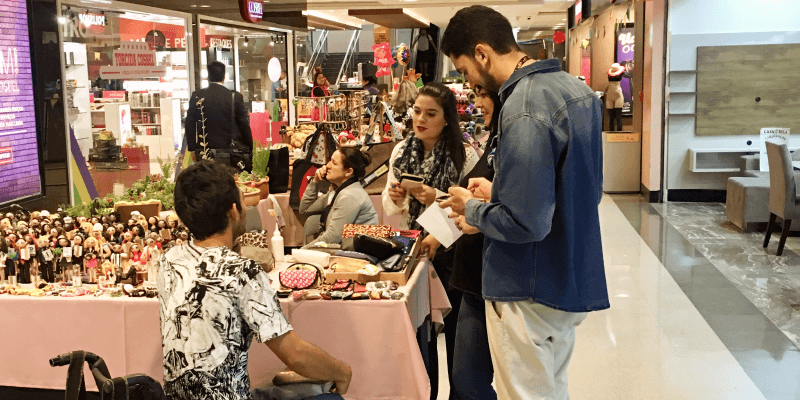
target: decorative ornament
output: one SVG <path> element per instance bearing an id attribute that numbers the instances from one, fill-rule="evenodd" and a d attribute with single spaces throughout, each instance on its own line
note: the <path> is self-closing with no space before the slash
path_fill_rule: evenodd
<path id="1" fill-rule="evenodd" d="M 566 38 L 565 33 L 561 31 L 556 31 L 553 36 L 553 42 L 557 44 L 561 44 L 565 42 Z"/>
<path id="2" fill-rule="evenodd" d="M 390 67 L 394 64 L 395 60 L 391 56 L 391 50 L 387 42 L 381 42 L 383 43 L 375 44 L 372 48 L 375 57 L 373 64 L 379 68 L 375 75 L 377 77 L 385 76 L 391 74 Z"/>
<path id="3" fill-rule="evenodd" d="M 404 66 L 408 65 L 410 58 L 410 49 L 408 45 L 404 43 L 402 43 L 395 47 L 396 59 L 400 66 Z"/>

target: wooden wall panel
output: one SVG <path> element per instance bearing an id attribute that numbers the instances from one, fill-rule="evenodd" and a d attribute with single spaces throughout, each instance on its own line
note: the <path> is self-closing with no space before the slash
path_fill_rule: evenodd
<path id="1" fill-rule="evenodd" d="M 696 136 L 733 135 L 758 135 L 761 127 L 789 127 L 795 134 L 800 133 L 800 44 L 779 44 L 773 45 L 719 46 L 697 48 L 697 71 Z"/>

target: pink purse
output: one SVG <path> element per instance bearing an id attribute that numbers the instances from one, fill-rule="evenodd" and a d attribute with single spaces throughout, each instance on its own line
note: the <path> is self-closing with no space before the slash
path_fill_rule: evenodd
<path id="1" fill-rule="evenodd" d="M 312 264 L 300 263 L 296 263 L 287 268 L 286 270 L 279 273 L 279 281 L 282 287 L 295 290 L 299 290 L 311 288 L 319 284 L 322 279 L 320 269 Z"/>

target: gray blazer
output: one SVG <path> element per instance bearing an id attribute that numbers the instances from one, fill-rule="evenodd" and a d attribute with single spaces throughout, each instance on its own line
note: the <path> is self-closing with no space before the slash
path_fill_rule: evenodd
<path id="1" fill-rule="evenodd" d="M 369 196 L 359 183 L 355 183 L 348 186 L 339 193 L 327 217 L 326 228 L 315 240 L 327 243 L 341 243 L 343 227 L 347 224 L 379 224 L 377 213 Z M 319 184 L 311 180 L 298 207 L 301 214 L 319 214 L 323 212 L 329 198 L 329 194 L 319 196 L 321 186 L 327 186 L 327 182 Z M 310 232 L 318 232 L 319 228 L 315 227 L 306 227 L 305 231 L 308 236 Z M 305 224 L 313 223 L 319 218 L 309 218 Z M 334 195 L 331 190 L 330 195 Z"/>

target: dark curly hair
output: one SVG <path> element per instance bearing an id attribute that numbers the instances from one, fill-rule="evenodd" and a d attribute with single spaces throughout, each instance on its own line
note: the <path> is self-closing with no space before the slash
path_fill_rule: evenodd
<path id="1" fill-rule="evenodd" d="M 497 11 L 484 5 L 475 5 L 459 10 L 450 20 L 441 41 L 441 49 L 444 54 L 452 58 L 456 58 L 465 55 L 472 57 L 475 53 L 475 46 L 480 43 L 489 45 L 497 54 L 506 54 L 519 49 L 513 34 L 513 29 L 507 18 Z"/>
<path id="2" fill-rule="evenodd" d="M 236 204 L 237 208 L 241 213 L 243 209 L 239 190 L 229 169 L 221 164 L 213 161 L 203 160 L 189 167 L 178 175 L 174 194 L 175 209 L 181 221 L 192 232 L 196 239 L 203 240 L 215 234 L 223 232 L 229 224 L 228 212 L 232 204 Z"/>

